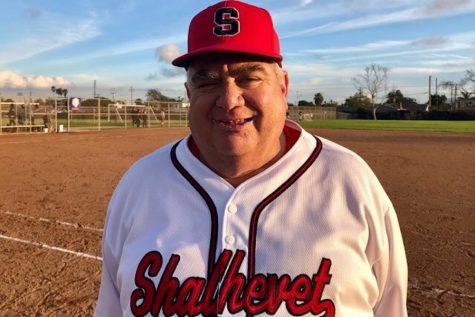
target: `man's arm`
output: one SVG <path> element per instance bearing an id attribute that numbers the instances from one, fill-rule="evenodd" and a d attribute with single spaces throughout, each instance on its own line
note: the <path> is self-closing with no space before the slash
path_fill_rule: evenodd
<path id="1" fill-rule="evenodd" d="M 408 273 L 406 257 L 401 233 L 396 214 L 393 208 L 390 208 L 386 214 L 384 221 L 387 238 L 387 247 L 384 251 L 384 255 L 373 265 L 373 270 L 377 277 L 380 290 L 380 294 L 378 303 L 374 309 L 374 317 L 407 317 L 407 311 L 406 303 L 407 295 L 407 291 Z"/>
<path id="2" fill-rule="evenodd" d="M 103 237 L 102 250 L 103 263 L 102 267 L 101 284 L 95 310 L 94 317 L 122 316 L 119 291 L 116 284 L 116 280 L 118 265 L 114 255 L 109 244 L 110 242 L 110 230 L 107 230 L 110 226 L 109 220 L 110 210 L 108 210 L 108 218 L 106 221 Z"/>

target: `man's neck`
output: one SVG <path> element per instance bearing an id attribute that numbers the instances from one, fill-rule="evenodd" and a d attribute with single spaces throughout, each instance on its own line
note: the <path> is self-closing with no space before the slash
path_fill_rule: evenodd
<path id="1" fill-rule="evenodd" d="M 280 138 L 280 146 L 277 152 L 272 156 L 270 160 L 258 161 L 254 158 L 247 162 L 241 158 L 239 161 L 232 162 L 228 162 L 222 174 L 218 171 L 216 172 L 222 177 L 230 184 L 234 187 L 238 186 L 242 183 L 256 175 L 262 172 L 273 164 L 281 158 L 285 153 L 285 145 L 286 141 L 284 133 Z"/>
<path id="2" fill-rule="evenodd" d="M 283 132 L 279 139 L 279 144 L 273 149 L 259 153 L 261 155 L 250 155 L 222 158 L 212 157 L 208 159 L 200 152 L 198 158 L 211 169 L 219 175 L 235 188 L 245 181 L 265 170 L 283 156 L 286 151 L 286 138 Z"/>

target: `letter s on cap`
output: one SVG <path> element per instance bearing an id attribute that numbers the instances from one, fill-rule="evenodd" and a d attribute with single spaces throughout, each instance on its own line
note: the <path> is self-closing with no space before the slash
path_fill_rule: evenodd
<path id="1" fill-rule="evenodd" d="M 216 25 L 213 29 L 213 33 L 218 36 L 233 36 L 239 33 L 240 31 L 239 13 L 236 8 L 230 7 L 224 7 L 220 8 L 215 12 L 214 21 Z"/>

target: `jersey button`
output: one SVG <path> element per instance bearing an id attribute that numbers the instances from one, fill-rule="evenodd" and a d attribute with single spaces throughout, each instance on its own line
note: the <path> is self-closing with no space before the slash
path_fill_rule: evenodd
<path id="1" fill-rule="evenodd" d="M 225 240 L 226 244 L 230 245 L 234 245 L 235 241 L 235 237 L 233 235 L 229 235 L 225 237 Z"/>
<path id="2" fill-rule="evenodd" d="M 237 207 L 236 205 L 231 203 L 230 205 L 229 203 L 228 209 L 227 209 L 229 213 L 234 214 L 237 212 Z"/>

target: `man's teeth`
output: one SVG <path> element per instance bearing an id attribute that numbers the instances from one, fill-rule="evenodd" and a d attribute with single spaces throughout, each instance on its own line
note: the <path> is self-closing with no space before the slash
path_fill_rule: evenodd
<path id="1" fill-rule="evenodd" d="M 249 118 L 242 119 L 230 120 L 219 120 L 218 122 L 225 125 L 240 125 L 244 124 L 253 120 L 253 117 L 249 117 Z"/>

